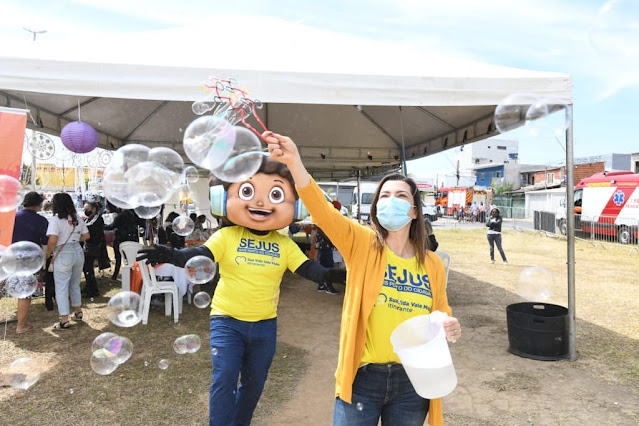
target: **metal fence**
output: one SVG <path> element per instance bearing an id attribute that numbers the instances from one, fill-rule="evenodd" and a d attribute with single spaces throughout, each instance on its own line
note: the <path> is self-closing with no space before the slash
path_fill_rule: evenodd
<path id="1" fill-rule="evenodd" d="M 591 246 L 606 248 L 606 245 L 615 244 L 621 245 L 629 248 L 631 254 L 635 252 L 639 254 L 639 219 L 629 218 L 609 215 L 591 216 L 575 215 L 575 238 L 588 241 Z M 518 207 L 497 205 L 503 220 L 502 228 L 520 231 L 531 231 L 550 236 L 561 238 L 566 234 L 566 224 L 565 215 L 544 211 L 537 211 Z M 451 227 L 482 227 L 486 224 L 473 218 L 466 217 L 462 220 L 454 220 L 450 218 L 441 218 L 438 226 Z M 489 219 L 488 213 L 485 218 Z"/>

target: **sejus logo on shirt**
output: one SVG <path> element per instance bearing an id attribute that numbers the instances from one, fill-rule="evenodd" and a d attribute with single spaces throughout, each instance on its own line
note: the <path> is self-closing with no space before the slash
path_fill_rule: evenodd
<path id="1" fill-rule="evenodd" d="M 398 289 L 396 291 L 413 293 L 423 295 L 428 297 L 432 297 L 428 275 L 426 274 L 416 274 L 404 268 L 399 269 L 398 266 L 388 265 L 384 278 L 384 286 Z"/>
<path id="2" fill-rule="evenodd" d="M 257 240 L 250 238 L 241 238 L 237 251 L 244 253 L 258 254 L 272 257 L 273 258 L 280 258 L 280 248 L 278 243 L 274 242 L 268 242 Z"/>

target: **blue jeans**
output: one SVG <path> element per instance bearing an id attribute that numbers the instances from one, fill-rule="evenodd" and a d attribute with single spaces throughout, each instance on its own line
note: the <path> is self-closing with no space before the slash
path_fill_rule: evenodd
<path id="1" fill-rule="evenodd" d="M 419 396 L 415 391 L 404 369 L 401 364 L 369 364 L 359 368 L 353 384 L 352 405 L 337 398 L 335 403 L 333 423 L 334 426 L 377 426 L 380 418 L 383 426 L 422 426 L 427 416 L 430 401 Z"/>
<path id="2" fill-rule="evenodd" d="M 84 253 L 82 247 L 76 242 L 66 244 L 56 257 L 54 263 L 54 276 L 55 296 L 60 316 L 65 316 L 70 314 L 69 298 L 71 301 L 71 307 L 78 307 L 82 305 L 81 296 L 81 290 L 80 286 L 82 273 L 84 262 Z"/>
<path id="3" fill-rule="evenodd" d="M 277 326 L 277 318 L 255 322 L 242 321 L 226 316 L 212 316 L 210 320 L 210 340 L 213 371 L 209 399 L 209 425 L 214 426 L 223 426 L 250 425 L 253 413 L 261 395 L 276 348 Z M 238 387 L 238 376 L 240 380 Z"/>

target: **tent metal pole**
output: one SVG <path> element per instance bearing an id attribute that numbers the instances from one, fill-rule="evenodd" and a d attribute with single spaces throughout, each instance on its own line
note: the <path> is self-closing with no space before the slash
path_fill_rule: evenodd
<path id="1" fill-rule="evenodd" d="M 566 169 L 567 181 L 566 185 L 567 251 L 568 311 L 568 344 L 569 360 L 573 361 L 577 361 L 576 346 L 576 322 L 575 299 L 575 226 L 574 203 L 574 182 L 573 133 L 573 123 L 571 119 L 566 132 Z M 567 106 L 566 114 L 572 115 L 572 104 Z"/>
<path id="2" fill-rule="evenodd" d="M 402 146 L 401 144 L 402 152 L 402 165 L 403 175 L 407 177 L 406 153 L 404 135 L 403 121 L 402 112 L 402 108 L 403 107 L 399 106 L 400 129 L 401 131 L 401 138 Z"/>
<path id="3" fill-rule="evenodd" d="M 357 219 L 358 223 L 361 222 L 361 189 L 360 185 L 361 179 L 361 173 L 360 169 L 357 169 L 357 202 L 358 208 Z"/>

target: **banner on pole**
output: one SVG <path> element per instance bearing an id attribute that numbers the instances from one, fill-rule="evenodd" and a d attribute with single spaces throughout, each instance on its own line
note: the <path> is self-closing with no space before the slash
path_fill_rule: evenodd
<path id="1" fill-rule="evenodd" d="M 19 180 L 21 167 L 24 137 L 25 133 L 27 117 L 26 110 L 6 108 L 0 108 L 0 149 L 2 153 L 0 156 L 0 175 L 7 175 Z M 15 210 L 8 212 L 0 212 L 0 245 L 9 246 L 12 239 L 15 216 Z"/>

